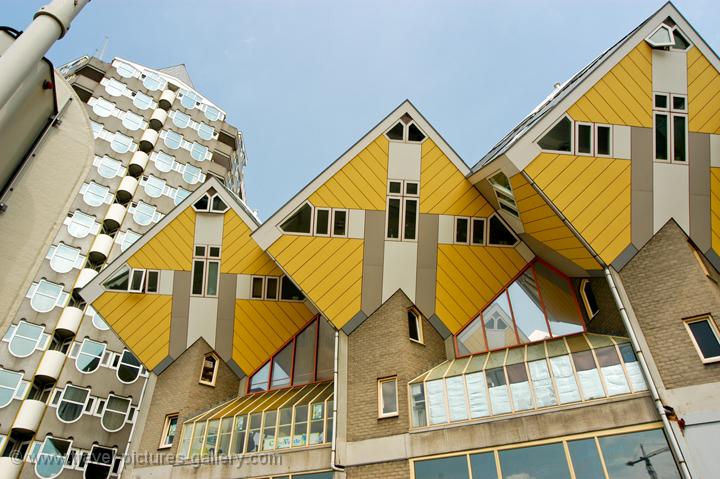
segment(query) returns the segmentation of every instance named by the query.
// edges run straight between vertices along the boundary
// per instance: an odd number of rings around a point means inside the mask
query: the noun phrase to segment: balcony
[[[125,206],[118,203],[113,203],[109,208],[105,218],[103,221],[103,224],[106,231],[111,232],[117,230],[121,225],[126,214],[127,209]]]
[[[11,479],[17,478],[19,474],[24,463],[14,458],[8,457],[0,457],[0,477]]]
[[[69,333],[72,335],[76,334],[82,319],[83,313],[82,309],[72,306],[67,306],[63,311],[56,326],[56,331],[58,330]]]
[[[118,202],[124,204],[131,200],[137,188],[138,184],[138,180],[133,176],[125,176],[121,181],[116,193],[116,197]]]
[[[150,119],[149,124],[150,128],[155,129],[153,130],[159,131],[165,123],[168,115],[166,110],[158,108],[153,113]]]
[[[44,412],[46,405],[43,401],[27,399],[22,402],[12,427],[13,432],[14,431],[36,433]]]
[[[169,110],[176,97],[176,93],[170,90],[165,90],[161,95],[159,102],[160,107],[165,110]]]
[[[41,360],[35,374],[35,378],[40,378],[47,381],[57,381],[66,357],[64,353],[54,350],[47,350]]]
[[[114,239],[108,235],[100,233],[95,239],[89,250],[89,258],[91,262],[98,264],[103,263],[108,257],[113,245]]]
[[[149,157],[146,152],[140,151],[136,151],[134,154],[129,164],[128,169],[129,174],[135,177],[140,176],[144,170],[148,162]]]
[[[90,268],[83,268],[80,272],[77,279],[75,284],[74,289],[80,289],[87,285],[96,275],[97,277],[98,272]]]
[[[147,129],[149,130],[145,130],[140,140],[140,150],[147,152],[152,150],[157,142],[159,136],[158,132],[152,129]]]

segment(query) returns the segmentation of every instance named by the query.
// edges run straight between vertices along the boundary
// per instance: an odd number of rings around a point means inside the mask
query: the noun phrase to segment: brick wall
[[[214,387],[198,383],[205,354],[213,350],[204,340],[200,339],[188,349],[158,377],[151,400],[147,420],[139,442],[138,453],[157,453],[166,414],[179,413],[178,427],[172,448],[162,449],[161,453],[176,454],[180,441],[182,422],[217,404],[235,397],[238,391],[239,379],[221,359]]]
[[[354,441],[403,433],[409,430],[409,419],[407,383],[425,371],[440,363],[446,359],[443,340],[427,320],[423,318],[424,344],[419,344],[410,340],[408,334],[407,309],[412,306],[411,301],[399,290],[390,298],[357,329],[350,334],[348,342],[348,400],[347,441]],[[398,409],[399,413],[397,417],[378,419],[377,379],[394,375],[398,376]]]
[[[669,389],[720,381],[720,363],[703,364],[683,323],[683,318],[710,313],[717,324],[720,317],[720,291],[716,283],[706,275],[695,257],[685,234],[674,221],[669,221],[636,255],[620,273],[622,281],[665,386]]]
[[[599,311],[591,321],[587,322],[588,331],[593,333],[606,334],[620,336],[627,336],[626,330],[623,324],[617,307],[608,284],[606,278],[604,276],[590,278],[590,284],[598,306]],[[582,300],[580,297],[579,300],[582,306]],[[584,306],[583,313],[585,315]],[[586,322],[588,317],[585,317]]]
[[[408,461],[394,461],[392,462],[380,463],[348,468],[346,470],[346,477],[349,479],[375,479],[379,478],[388,479],[404,479],[410,477]]]

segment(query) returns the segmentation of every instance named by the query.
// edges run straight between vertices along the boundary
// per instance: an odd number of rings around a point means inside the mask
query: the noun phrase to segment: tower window
[[[702,317],[686,320],[685,324],[690,334],[693,343],[697,351],[701,358],[703,363],[710,363],[720,361],[720,341],[717,328],[711,316]]]
[[[588,279],[582,279],[580,286],[580,294],[582,298],[583,302],[588,318],[591,319],[599,312],[599,308],[596,299],[592,290],[591,284]]]
[[[218,357],[211,353],[205,355],[202,366],[199,380],[200,384],[203,384],[211,386],[215,386],[219,363]]]
[[[408,325],[409,331],[409,338],[413,341],[420,343],[424,342],[423,341],[422,321],[419,314],[413,309],[409,309],[407,312]]]

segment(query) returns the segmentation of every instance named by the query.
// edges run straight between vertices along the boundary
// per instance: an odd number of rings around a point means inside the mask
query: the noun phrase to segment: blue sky
[[[109,35],[105,59],[119,56],[154,68],[185,63],[198,90],[228,111],[228,120],[244,132],[249,163],[245,174],[248,201],[264,220],[406,98],[410,99],[469,165],[474,164],[484,153],[550,92],[554,83],[564,81],[654,12],[663,2],[647,0],[460,1],[384,0],[225,1],[215,0],[93,0],[75,21],[67,37],[56,43],[47,56],[58,66],[84,54],[93,54]],[[720,8],[716,0],[675,1],[681,12],[715,50],[720,50]],[[3,0],[2,24],[24,30],[36,10],[50,0]]]

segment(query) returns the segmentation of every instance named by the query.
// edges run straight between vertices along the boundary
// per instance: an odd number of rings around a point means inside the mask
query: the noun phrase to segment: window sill
[[[709,364],[720,363],[720,357],[716,357],[708,359],[702,358],[701,356],[702,363],[705,364]]]
[[[166,450],[172,448],[172,444],[168,445],[162,445],[157,448],[157,450]]]
[[[212,383],[200,381],[197,383],[204,386],[213,387],[213,388],[217,385],[214,383]]]
[[[409,338],[410,342],[423,346],[425,346],[424,342],[420,340],[416,340],[412,338]]]
[[[378,416],[378,420],[386,419],[395,418],[399,417],[399,413],[392,413],[394,414],[390,414]]]

